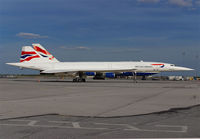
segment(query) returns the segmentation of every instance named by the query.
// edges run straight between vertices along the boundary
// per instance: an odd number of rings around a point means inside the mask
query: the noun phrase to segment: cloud
[[[168,4],[175,5],[181,7],[191,7],[196,6],[194,5],[200,6],[200,0],[167,0],[168,2],[164,4]],[[163,1],[159,0],[137,0],[137,2],[144,3],[163,3]]]
[[[133,36],[133,38],[131,35],[130,37],[122,38],[118,39],[124,41],[137,42],[135,41],[139,42],[137,41],[144,42],[152,42],[163,41],[169,39],[167,37],[159,36],[155,37],[157,36],[153,37],[155,36],[136,36],[138,37]]]
[[[136,48],[117,48],[111,51],[114,52],[118,53],[123,52],[134,52],[132,53],[137,52],[141,52],[143,50]]]
[[[169,4],[170,4],[182,7],[192,7],[193,5],[192,1],[193,2],[192,0],[168,0]]]
[[[150,3],[157,3],[161,1],[159,0],[137,0],[137,2]]]
[[[194,3],[199,6],[200,6],[200,0],[199,0]]]
[[[88,47],[83,46],[71,47],[62,46],[59,48],[67,50],[90,50],[90,48]]]
[[[48,36],[42,36],[39,34],[29,33],[21,32],[17,34],[16,35],[16,36],[24,38],[33,39],[44,38],[48,38]]]

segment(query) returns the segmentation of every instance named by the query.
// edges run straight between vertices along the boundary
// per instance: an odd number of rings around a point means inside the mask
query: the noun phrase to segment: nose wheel
[[[133,78],[135,83],[137,83],[137,72],[135,70],[133,73],[134,78],[133,76]]]

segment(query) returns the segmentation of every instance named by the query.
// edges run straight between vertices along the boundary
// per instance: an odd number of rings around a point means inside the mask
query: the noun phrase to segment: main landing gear
[[[73,79],[73,82],[85,82],[87,81],[83,78],[78,77],[78,78]]]
[[[86,82],[86,80],[87,79],[83,78],[84,73],[83,75],[83,72],[78,72],[78,77],[74,78],[73,81],[74,82]]]

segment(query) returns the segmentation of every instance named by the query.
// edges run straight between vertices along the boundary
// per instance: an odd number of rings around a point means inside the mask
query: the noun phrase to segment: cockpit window
[[[176,66],[173,64],[169,65],[172,66]]]

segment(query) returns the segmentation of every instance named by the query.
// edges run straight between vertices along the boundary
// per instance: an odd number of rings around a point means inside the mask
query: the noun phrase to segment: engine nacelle
[[[106,76],[104,77],[111,78],[115,78],[115,73],[109,72],[111,73],[107,73],[103,74]]]
[[[95,76],[96,74],[96,72],[85,72],[85,75],[88,76]]]
[[[116,74],[111,72],[107,73],[97,72],[93,79],[100,79],[111,78],[115,78],[116,75],[114,75]]]
[[[153,75],[158,73],[154,72],[156,73],[153,72],[151,73],[144,72],[137,72],[136,75],[139,76],[148,76]],[[135,74],[132,72],[123,72],[122,75],[125,76],[133,76]]]
[[[122,75],[125,76],[133,76],[133,73],[131,72],[123,72]]]

